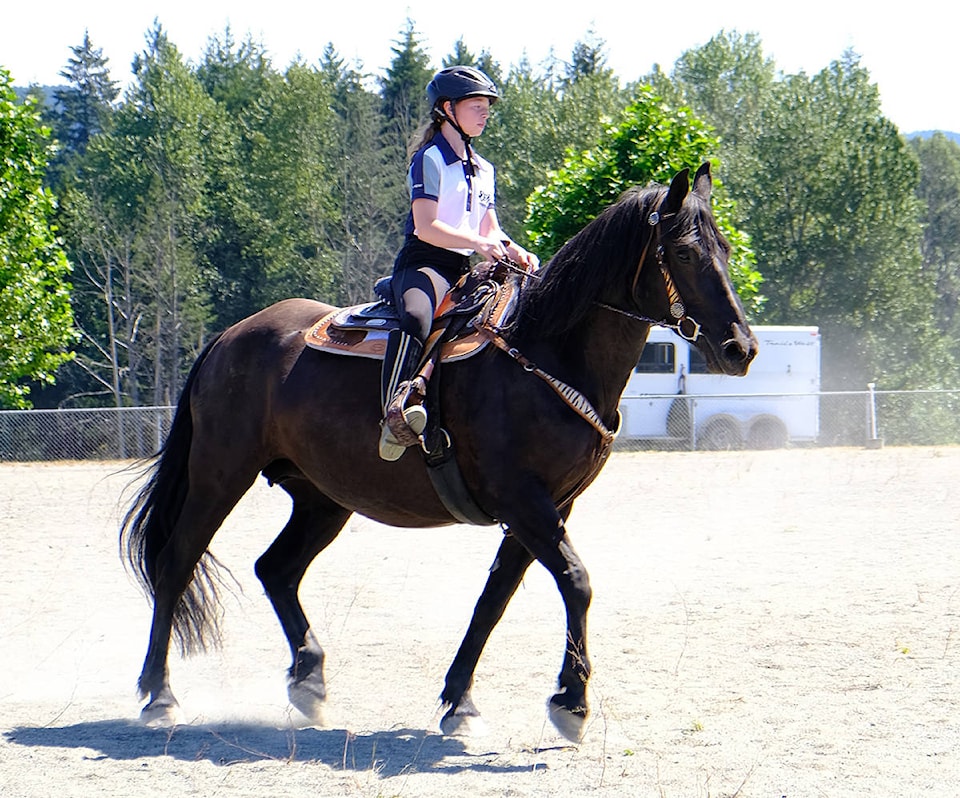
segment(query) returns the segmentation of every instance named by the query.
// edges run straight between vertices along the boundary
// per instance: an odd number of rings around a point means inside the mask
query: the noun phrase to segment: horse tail
[[[210,350],[219,338],[219,333],[202,351],[193,365],[180,395],[169,434],[161,448],[147,463],[143,476],[150,476],[136,494],[122,521],[120,532],[120,557],[151,600],[156,601],[158,560],[162,551],[171,539],[185,502],[189,487],[188,464],[193,434],[190,395],[198,374]],[[220,643],[218,587],[221,583],[220,564],[210,552],[205,552],[200,559],[174,610],[172,631],[181,652],[185,655]]]

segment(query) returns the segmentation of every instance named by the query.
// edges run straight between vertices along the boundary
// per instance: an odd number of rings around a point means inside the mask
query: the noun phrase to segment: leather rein
[[[476,325],[477,332],[513,359],[527,372],[537,376],[548,384],[569,407],[591,425],[599,433],[603,446],[609,446],[619,434],[621,417],[618,409],[616,429],[611,430],[605,425],[600,415],[582,393],[541,369],[505,340],[496,330],[484,325]]]

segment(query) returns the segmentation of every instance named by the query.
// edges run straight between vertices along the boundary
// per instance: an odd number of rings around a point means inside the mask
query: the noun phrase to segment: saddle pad
[[[354,317],[366,304],[332,311],[307,330],[304,337],[308,347],[322,351],[351,356],[383,360],[389,329],[366,328],[350,326],[338,326],[338,320]],[[519,293],[519,284],[510,279],[491,298],[478,315],[478,319],[485,326],[499,327],[513,312]],[[442,345],[441,362],[449,362],[465,359],[482,350],[489,340],[474,331]]]
[[[324,317],[306,332],[305,341],[308,347],[322,351],[344,355],[382,360],[385,354],[388,332],[384,330],[350,329],[337,328],[333,323],[340,311],[335,311]],[[464,359],[480,351],[489,341],[474,332],[442,346],[441,362],[449,362]]]

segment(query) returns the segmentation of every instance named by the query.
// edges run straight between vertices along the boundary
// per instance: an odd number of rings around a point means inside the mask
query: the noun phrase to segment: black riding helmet
[[[462,129],[455,119],[447,116],[442,107],[443,103],[448,100],[454,103],[469,97],[488,97],[491,105],[500,98],[495,84],[480,70],[470,66],[458,65],[445,68],[436,74],[427,86],[426,92],[431,108],[431,115],[436,122],[446,120],[454,127],[467,146],[468,154],[467,163],[472,163],[470,152],[471,139]]]
[[[457,65],[446,68],[437,73],[427,86],[426,91],[431,110],[441,109],[443,102],[449,100],[455,102],[469,97],[480,96],[489,98],[492,103],[499,99],[499,95],[496,85],[482,71],[470,66]]]

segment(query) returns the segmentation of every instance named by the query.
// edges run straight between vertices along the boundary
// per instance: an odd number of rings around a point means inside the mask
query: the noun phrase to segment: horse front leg
[[[567,643],[562,666],[558,679],[558,692],[549,699],[548,706],[550,719],[561,734],[570,741],[578,742],[582,739],[589,711],[586,693],[588,681],[592,670],[587,650],[587,614],[592,594],[587,572],[565,534],[558,546],[560,557],[559,571],[551,570],[565,603],[567,622]]]
[[[529,553],[507,530],[490,571],[486,584],[477,602],[468,629],[445,678],[445,685],[440,697],[443,706],[448,708],[440,722],[440,729],[445,735],[476,736],[485,730],[479,712],[472,699],[471,690],[476,666],[491,632],[499,621],[533,559]]]
[[[548,700],[549,718],[562,736],[576,743],[582,739],[589,710],[586,692],[591,670],[587,647],[587,614],[592,596],[588,573],[566,534],[564,522],[570,511],[569,506],[562,515],[553,512],[553,521],[550,525],[511,524],[512,532],[532,556],[547,568],[555,580],[565,606],[566,616],[566,641],[564,657],[558,680],[558,691]]]

